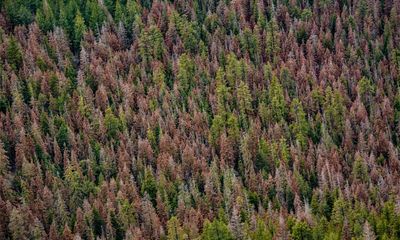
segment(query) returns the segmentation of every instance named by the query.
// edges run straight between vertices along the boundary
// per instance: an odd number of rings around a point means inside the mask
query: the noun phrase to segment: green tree
[[[75,163],[73,163],[67,166],[66,165],[65,174],[65,180],[69,187],[70,193],[69,199],[68,199],[70,207],[75,210],[79,205],[80,207],[86,195],[85,192],[85,183],[81,172],[79,166]]]
[[[277,57],[280,50],[279,33],[279,27],[276,19],[274,15],[267,25],[266,49],[266,53],[269,61],[274,64],[278,63],[277,62],[278,57]]]
[[[332,91],[332,88],[328,87],[325,94],[325,101],[324,105],[325,113],[324,111],[329,134],[331,135],[334,141],[337,145],[341,142],[344,128],[344,119],[345,111],[344,100],[342,96],[338,90]]]
[[[235,54],[233,53],[229,53],[226,60],[227,63],[225,68],[226,74],[227,86],[231,88],[235,88],[237,85],[237,81],[245,80],[244,79],[244,71],[243,66],[237,58]]]
[[[186,102],[188,96],[190,91],[194,85],[194,80],[195,70],[196,70],[194,61],[191,59],[189,55],[185,54],[184,54],[180,56],[178,64],[178,72],[177,77],[180,82],[180,86],[179,88],[185,102]]]
[[[344,199],[340,197],[341,198],[336,199],[336,200],[333,205],[332,212],[331,220],[334,225],[339,229],[343,226],[345,216],[347,215],[348,208],[347,204]]]
[[[282,85],[279,82],[276,76],[272,77],[271,85],[269,91],[269,96],[270,100],[271,108],[272,119],[276,122],[279,122],[284,120],[286,116],[286,112],[287,112],[285,99],[284,97]]]
[[[165,71],[162,65],[158,65],[154,68],[153,77],[153,83],[162,91],[164,91],[166,87],[166,80]]]
[[[162,60],[165,50],[163,38],[162,34],[158,28],[157,26],[151,26],[147,29],[142,31],[140,38],[139,45],[140,52],[142,60],[146,63],[149,63],[152,59]]]
[[[248,86],[245,82],[241,81],[237,90],[237,97],[239,108],[239,110],[242,115],[246,115],[247,113],[251,113],[252,109],[252,105],[251,100],[252,102],[252,97]]]
[[[297,221],[292,228],[291,235],[294,240],[307,240],[312,239],[312,233],[311,229],[306,222],[302,221]]]
[[[5,0],[4,3],[4,7],[7,18],[13,26],[19,25],[23,25],[31,23],[33,21],[33,17],[32,10],[35,10],[38,5],[39,5],[39,1],[37,0],[28,1],[20,0]]]
[[[226,111],[228,111],[229,107],[229,101],[231,97],[230,88],[226,85],[225,74],[222,68],[220,67],[217,72],[216,77],[216,92],[217,104],[218,114],[225,115]]]
[[[281,70],[280,75],[280,80],[282,83],[283,87],[286,91],[288,94],[290,98],[295,98],[293,97],[297,96],[297,88],[296,83],[289,70],[287,67],[283,67]]]
[[[142,180],[141,189],[142,194],[143,194],[147,193],[151,201],[152,201],[154,205],[155,203],[157,192],[157,183],[155,178],[150,168],[146,168],[144,172],[144,175]]]
[[[80,43],[83,37],[86,30],[86,27],[85,22],[82,16],[81,15],[80,11],[78,11],[75,17],[74,24],[74,32],[73,41],[73,45],[75,52],[78,52],[80,48]]]
[[[354,179],[357,179],[363,182],[367,181],[368,179],[368,169],[362,158],[359,155],[355,157],[355,161],[353,163],[352,172]]]
[[[47,32],[53,29],[53,27],[55,24],[55,20],[54,16],[53,11],[47,0],[43,0],[42,7],[37,11],[36,16],[36,21],[43,32]]]
[[[62,27],[66,32],[71,42],[71,45],[74,46],[74,36],[75,21],[76,15],[79,10],[79,6],[77,5],[76,1],[69,1],[65,3],[65,6],[63,1],[60,1],[58,21],[58,25]]]
[[[228,136],[234,143],[237,143],[239,141],[240,135],[240,130],[238,121],[237,117],[233,114],[229,114],[228,118],[227,116],[227,121],[226,125]]]
[[[86,4],[86,13],[88,17],[88,27],[94,31],[94,32],[99,33],[99,31],[101,28],[101,27],[106,19],[106,16],[102,8],[99,4],[98,1],[88,1]]]
[[[120,220],[122,224],[124,229],[127,229],[130,225],[135,224],[136,218],[135,214],[134,203],[130,203],[128,199],[121,199],[119,202],[119,208],[118,217]]]
[[[266,140],[262,138],[259,141],[256,159],[255,164],[255,168],[260,171],[264,171],[267,175],[270,172],[273,165],[274,164],[270,164],[269,160],[270,156],[270,150],[268,144]]]
[[[375,86],[369,78],[363,77],[362,77],[358,84],[358,92],[361,99],[361,100],[365,106],[368,111],[371,111],[371,106],[373,95],[375,92]]]
[[[105,127],[107,131],[107,135],[109,139],[115,139],[117,135],[120,131],[122,126],[120,121],[113,113],[111,108],[109,106],[106,110],[104,121]]]
[[[181,226],[180,225],[178,218],[175,216],[174,216],[170,218],[167,223],[167,240],[182,240],[187,239],[187,237],[184,232]]]
[[[383,206],[382,210],[376,220],[376,231],[378,236],[379,236],[383,239],[398,239],[400,235],[400,215],[396,210],[396,204],[391,200],[387,202]]]
[[[128,0],[126,1],[125,10],[126,10],[125,19],[124,26],[125,24],[125,29],[127,29],[128,36],[132,36],[132,31],[134,23],[139,16],[139,15],[141,12],[140,6],[137,2],[136,0]]]
[[[291,106],[290,114],[293,120],[293,121],[290,126],[292,133],[294,136],[297,142],[303,150],[306,148],[309,131],[309,126],[308,121],[307,121],[305,112],[304,112],[302,104],[299,99],[298,100],[297,98],[292,101]]]
[[[2,141],[0,139],[0,176],[4,176],[9,170],[10,166],[9,167],[9,162],[8,157],[4,148],[4,145]]]
[[[51,93],[53,97],[58,97],[59,95],[59,80],[55,74],[54,74],[50,77],[49,81],[50,93]]]
[[[217,219],[216,219],[212,222],[206,220],[204,224],[203,232],[201,236],[201,240],[232,240],[234,239],[232,235],[232,234],[227,226],[224,222]]]
[[[393,103],[394,107],[393,105],[394,111],[394,120],[396,125],[399,124],[400,120],[400,86],[397,90],[397,93],[394,99],[394,105]],[[400,136],[400,135],[396,136],[399,138]],[[400,141],[400,139],[396,139],[398,140],[396,141]]]
[[[120,0],[116,0],[115,6],[115,10],[114,19],[116,23],[122,22],[126,28],[126,7],[121,4]]]
[[[210,130],[210,141],[212,145],[215,145],[221,134],[224,129],[225,124],[224,123],[224,119],[221,115],[217,115],[213,118]]]
[[[56,137],[57,142],[61,149],[64,149],[69,147],[69,139],[68,126],[64,120],[64,119],[60,118],[62,119],[57,120],[56,126],[57,125],[59,126],[58,131]]]
[[[266,226],[264,221],[262,219],[258,219],[256,225],[256,227],[255,231],[250,234],[252,240],[270,240],[272,239],[272,235],[271,234],[268,230]]]
[[[196,22],[192,22],[187,20],[185,16],[181,16],[177,13],[175,12],[171,14],[171,21],[175,23],[175,25],[177,28],[179,35],[182,40],[185,50],[190,53],[196,53],[198,49],[199,35],[199,30],[197,26]]]
[[[105,221],[102,217],[99,211],[95,208],[93,208],[92,211],[92,226],[93,232],[95,236],[101,236],[104,231],[103,229],[105,229]]]
[[[21,50],[18,44],[18,43],[14,37],[11,37],[8,44],[6,51],[7,60],[11,67],[15,70],[21,69],[23,61]]]
[[[249,28],[246,28],[241,35],[240,42],[242,50],[243,53],[248,52],[251,61],[252,61],[256,64],[258,64],[259,60],[259,42],[257,38]]]

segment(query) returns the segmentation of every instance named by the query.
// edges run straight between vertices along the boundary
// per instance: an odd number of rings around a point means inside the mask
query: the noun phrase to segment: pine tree
[[[238,143],[239,141],[240,135],[240,131],[239,122],[237,118],[234,114],[229,114],[229,117],[228,115],[226,125],[228,136],[228,138],[234,143]]]
[[[80,11],[78,11],[75,17],[74,24],[74,25],[73,45],[75,52],[78,52],[80,48],[80,44],[86,30],[86,27],[85,22],[82,16],[81,15]]]
[[[266,53],[269,61],[273,64],[275,65],[277,62],[279,58],[278,59],[278,54],[280,50],[279,28],[279,27],[275,16],[273,16],[267,25],[266,49]]]
[[[301,103],[297,98],[292,101],[291,106],[291,111],[290,113],[292,117],[293,121],[293,122],[290,126],[293,134],[296,140],[303,150],[306,148],[309,131],[309,125],[307,119],[306,121],[306,116]]]
[[[8,44],[6,51],[7,60],[11,67],[15,70],[21,69],[23,61],[21,50],[15,38],[13,37],[11,37]]]
[[[174,216],[169,219],[167,223],[167,239],[170,240],[182,240],[187,239],[187,237],[184,233],[182,228],[180,225],[178,218]]]
[[[257,219],[256,228],[254,232],[252,233],[251,234],[251,239],[256,240],[272,240],[272,238],[271,234],[266,227],[265,222],[261,219]]]
[[[9,228],[11,235],[13,239],[28,239],[29,235],[28,228],[28,224],[29,224],[27,219],[26,216],[27,213],[22,211],[21,210],[14,207],[11,211],[10,216]]]
[[[6,0],[3,2],[5,11],[8,20],[9,20],[13,27],[19,25],[23,25],[31,23],[33,19],[33,17],[30,7],[29,9],[30,2],[29,2],[22,0]],[[32,1],[33,8],[34,7],[36,7],[35,4],[38,1]],[[0,6],[2,5],[1,3]]]
[[[224,128],[224,119],[221,115],[217,115],[213,118],[210,130],[210,135],[209,137],[211,144],[215,145],[221,134]]]
[[[216,219],[212,222],[206,220],[204,224],[203,232],[201,236],[201,240],[232,240],[234,239],[231,232],[229,230],[225,223],[217,219]]]
[[[368,180],[368,171],[367,167],[363,161],[363,160],[356,152],[355,160],[353,163],[352,173],[354,178],[364,182]]]
[[[154,59],[158,60],[162,60],[165,50],[163,38],[162,34],[158,28],[159,27],[153,26],[151,26],[147,29],[142,31],[140,38],[139,44],[141,56],[142,60],[146,63],[148,63],[152,60]]]
[[[59,125],[58,131],[56,137],[57,142],[61,149],[64,150],[64,149],[69,147],[69,135],[68,126],[64,120],[65,119],[58,119],[57,122],[58,127]]]
[[[4,148],[4,145],[2,141],[0,141],[0,176],[4,176],[9,170],[10,167],[8,157]]]
[[[89,28],[93,30],[94,32],[99,33],[99,32],[102,26],[106,19],[106,15],[103,10],[102,8],[97,1],[88,1],[86,4],[86,12],[88,15],[88,21],[87,23]]]
[[[144,172],[144,174],[142,182],[141,191],[144,196],[145,192],[149,196],[149,200],[153,202],[154,205],[155,203],[157,191],[157,184],[152,172],[151,169],[147,168],[146,168]]]
[[[180,83],[180,89],[181,93],[185,98],[189,95],[189,91],[190,91],[194,84],[195,65],[193,61],[189,55],[185,54],[184,54],[180,56],[178,64],[178,71],[177,78],[179,79]]]
[[[326,91],[324,107],[325,109],[325,116],[329,132],[333,138],[334,142],[337,144],[341,143],[344,127],[344,118],[345,112],[344,101],[342,96],[338,90],[333,91],[329,86]]]
[[[269,95],[271,107],[271,112],[272,118],[275,122],[279,122],[284,120],[286,116],[286,104],[285,99],[283,93],[283,89],[276,76],[272,77],[271,85],[269,91]]]
[[[53,28],[55,24],[55,18],[53,12],[53,11],[47,0],[43,0],[42,6],[37,12],[36,17],[36,21],[43,32],[47,32],[53,29]]]
[[[126,26],[126,8],[122,5],[120,0],[116,0],[115,5],[115,11],[114,18],[115,22],[119,24],[120,22],[124,24],[125,28]]]
[[[242,81],[241,81],[237,90],[237,97],[238,101],[239,109],[241,116],[245,116],[252,111],[252,98],[248,85]]]
[[[216,92],[217,104],[218,114],[224,117],[226,113],[229,109],[229,101],[231,97],[230,90],[230,89],[226,84],[225,78],[225,74],[222,68],[220,67],[217,72],[216,77]]]
[[[362,77],[358,84],[358,92],[362,102],[369,112],[370,111],[373,95],[375,91],[375,87],[370,79],[366,78],[367,77]]]
[[[296,222],[292,229],[291,234],[292,238],[295,240],[303,240],[312,239],[312,233],[310,228],[307,223],[306,223],[303,221],[299,221],[297,222]]]
[[[257,154],[255,163],[255,167],[258,171],[262,171],[266,174],[267,174],[271,171],[274,164],[271,164],[270,161],[270,152],[268,144],[266,140],[262,138],[263,139],[260,139],[258,146]]]
[[[109,139],[115,139],[117,135],[120,131],[121,129],[121,125],[120,121],[113,113],[111,108],[109,106],[106,110],[104,121],[105,127],[107,131],[107,135]]]

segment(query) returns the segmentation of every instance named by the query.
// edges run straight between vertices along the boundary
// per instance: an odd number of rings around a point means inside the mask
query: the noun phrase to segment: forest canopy
[[[278,239],[375,240],[400,239],[400,0],[283,0],[1,0],[0,5],[0,239],[89,239],[244,240]]]

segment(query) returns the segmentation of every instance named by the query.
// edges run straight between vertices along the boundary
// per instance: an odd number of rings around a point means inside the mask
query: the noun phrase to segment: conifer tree
[[[74,22],[74,28],[73,43],[74,49],[77,53],[78,52],[80,48],[80,44],[84,34],[86,30],[86,27],[85,22],[80,12],[81,11],[78,11],[75,17]]]

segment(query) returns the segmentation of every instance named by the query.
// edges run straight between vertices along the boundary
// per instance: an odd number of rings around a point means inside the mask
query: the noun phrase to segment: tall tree
[[[79,10],[78,11],[75,17],[74,24],[73,46],[73,48],[77,53],[80,49],[80,44],[86,30],[86,27],[85,22]]]

